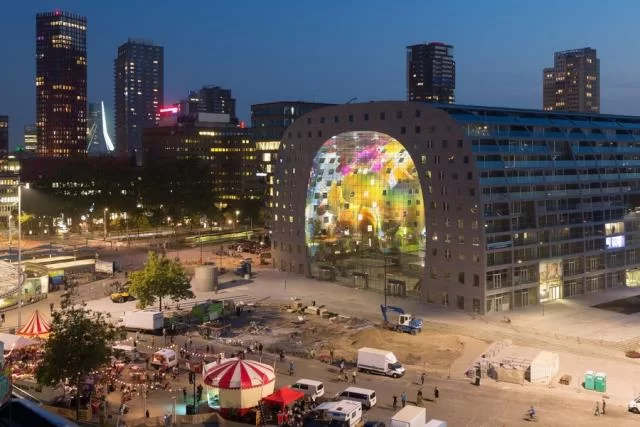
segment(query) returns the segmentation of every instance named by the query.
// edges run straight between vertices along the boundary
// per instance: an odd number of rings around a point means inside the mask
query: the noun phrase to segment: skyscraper
[[[428,101],[442,103],[455,103],[455,64],[453,46],[438,42],[407,46],[407,98],[411,101]]]
[[[596,113],[600,113],[600,63],[595,49],[589,47],[580,49],[555,52],[554,57],[554,67],[543,69],[543,109],[547,111],[564,111]]]
[[[7,154],[9,149],[9,117],[0,115],[0,154]]]
[[[37,150],[37,143],[38,139],[37,132],[37,127],[34,125],[24,125],[24,138],[23,145],[22,149],[26,152],[31,153],[35,153]]]
[[[139,39],[130,39],[118,48],[117,57],[114,62],[115,98],[116,149],[119,155],[135,155],[139,158],[141,154],[142,134],[142,129],[156,126],[159,120],[159,116],[163,101],[164,75],[164,48],[154,44],[150,41]]]
[[[232,96],[231,90],[222,88],[218,86],[204,86],[196,91],[190,91],[188,98],[181,101],[181,113],[186,115],[198,113],[228,114],[230,118],[230,123],[238,123],[236,112],[236,100]]]
[[[55,157],[67,157],[85,154],[87,121],[87,46],[86,42],[87,26],[87,18],[67,12],[56,11],[36,14],[36,123],[38,130],[38,152],[40,156]]]

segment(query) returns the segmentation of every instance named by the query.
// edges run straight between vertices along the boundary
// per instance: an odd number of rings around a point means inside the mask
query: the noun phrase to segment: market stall
[[[273,366],[251,360],[232,358],[206,365],[204,369],[204,382],[208,386],[207,393],[209,406],[214,409],[218,409],[224,414],[237,414],[241,415],[258,405],[261,399],[273,393],[275,385],[275,375]]]
[[[51,329],[51,325],[37,309],[29,319],[16,333],[21,336],[25,337],[36,338],[47,338],[49,334]]]

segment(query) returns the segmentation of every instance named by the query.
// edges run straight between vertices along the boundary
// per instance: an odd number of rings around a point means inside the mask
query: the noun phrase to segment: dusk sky
[[[81,14],[88,17],[88,85],[90,102],[102,100],[111,107],[113,103],[113,62],[118,46],[131,37],[150,39],[165,47],[165,103],[180,100],[191,89],[210,84],[230,88],[237,101],[239,117],[249,123],[249,104],[282,100],[295,100],[343,103],[356,96],[360,101],[406,98],[405,67],[405,47],[410,44],[439,41],[454,45],[457,70],[457,103],[532,108],[541,108],[542,68],[553,64],[553,51],[586,47],[596,48],[601,62],[601,112],[640,115],[640,55],[637,46],[640,39],[640,3],[636,0],[515,1],[511,0],[476,1],[382,1],[378,0],[268,1],[173,1],[159,0],[57,1],[31,0],[4,2],[0,20],[0,35],[3,42],[0,77],[0,114],[10,115],[12,147],[21,142],[23,125],[35,122],[35,13],[58,9]]]

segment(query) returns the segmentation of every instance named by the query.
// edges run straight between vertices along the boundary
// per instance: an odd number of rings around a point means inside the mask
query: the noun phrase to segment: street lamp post
[[[234,230],[238,224],[239,226],[239,219],[240,211],[238,210],[235,211],[236,219],[234,226]]]
[[[18,329],[21,325],[21,320],[22,298],[23,291],[22,286],[22,276],[21,257],[22,253],[21,246],[21,220],[20,222],[21,214],[21,186],[19,182],[18,187],[18,216],[17,220],[18,226],[18,288],[19,292],[18,309]]]
[[[103,215],[103,231],[104,237],[103,235],[103,240],[106,241],[107,233],[107,216],[108,208],[104,208]]]

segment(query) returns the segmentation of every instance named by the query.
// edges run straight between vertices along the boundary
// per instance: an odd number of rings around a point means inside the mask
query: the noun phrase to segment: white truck
[[[148,310],[142,310],[126,311],[122,319],[122,325],[126,330],[137,331],[141,331],[151,333],[160,333],[164,326],[164,315],[161,311],[146,309]]]
[[[380,374],[393,377],[394,378],[398,378],[404,375],[405,371],[404,367],[398,361],[393,352],[385,350],[363,347],[358,350],[357,357],[357,369],[363,372]]]
[[[424,427],[426,422],[426,408],[409,405],[407,405],[394,415],[390,419],[390,427]]]

